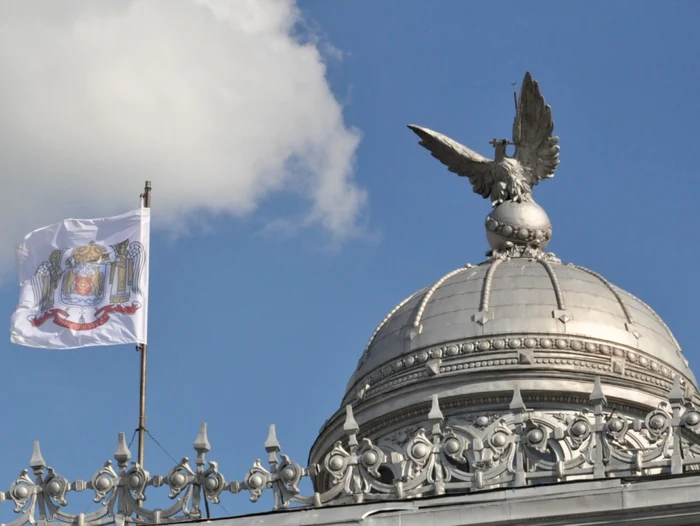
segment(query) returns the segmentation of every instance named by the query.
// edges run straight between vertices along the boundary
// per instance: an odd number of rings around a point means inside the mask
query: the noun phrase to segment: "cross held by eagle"
[[[438,132],[415,125],[407,126],[421,138],[420,144],[431,152],[432,156],[447,166],[448,170],[460,176],[467,177],[472,185],[474,192],[491,201],[493,208],[506,201],[523,202],[532,200],[532,188],[541,180],[553,177],[559,163],[559,153],[558,138],[552,135],[554,127],[550,106],[546,104],[538,85],[529,72],[525,76],[517,102],[512,141],[505,139],[494,139],[490,142],[494,147],[494,158],[490,159]],[[506,154],[507,145],[515,145],[515,151],[512,157]]]

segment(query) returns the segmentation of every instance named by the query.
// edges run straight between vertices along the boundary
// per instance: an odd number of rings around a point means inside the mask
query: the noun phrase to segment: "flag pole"
[[[147,343],[137,345],[137,348],[140,352],[140,388],[139,411],[138,442],[138,464],[144,469],[146,421],[146,384],[147,362]],[[146,180],[144,191],[142,195],[142,204],[143,208],[150,208],[151,204],[151,182]]]

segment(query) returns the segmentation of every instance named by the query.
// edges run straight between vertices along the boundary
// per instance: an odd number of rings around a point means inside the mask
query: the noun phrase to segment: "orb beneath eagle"
[[[552,225],[545,210],[532,200],[519,202],[508,200],[492,209],[485,221],[487,239],[492,250],[501,250],[508,243],[536,247],[542,250],[546,247],[552,235]]]

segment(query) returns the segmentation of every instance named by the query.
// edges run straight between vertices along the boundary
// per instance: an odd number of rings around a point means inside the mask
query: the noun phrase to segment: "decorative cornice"
[[[403,384],[438,374],[506,366],[525,367],[533,364],[575,367],[624,376],[646,384],[668,390],[675,375],[680,376],[682,384],[694,393],[693,384],[680,372],[640,350],[589,338],[540,336],[531,334],[523,334],[465,340],[414,351],[392,361],[380,365],[355,384],[362,386],[361,392],[349,391],[343,402],[348,404],[352,399],[365,400]]]
[[[391,499],[400,500],[495,488],[515,488],[536,484],[543,479],[558,481],[606,478],[610,476],[639,476],[656,473],[676,474],[696,470],[700,465],[700,412],[684,396],[679,377],[675,378],[668,400],[647,413],[618,411],[619,405],[608,404],[598,377],[590,396],[567,396],[568,408],[541,410],[527,408],[534,401],[560,401],[558,395],[522,395],[517,387],[510,397],[500,395],[481,400],[476,413],[461,413],[461,404],[450,401],[441,404],[434,394],[430,406],[413,407],[420,424],[371,440],[372,429],[358,426],[351,406],[347,406],[342,436],[317,462],[304,467],[283,453],[273,425],[263,447],[268,455],[266,466],[258,459],[240,480],[227,481],[215,462],[206,459],[211,448],[204,424],[194,443],[196,458],[193,468],[186,457],[165,475],[152,475],[137,463],[129,463],[131,455],[121,432],[114,457],[118,468],[108,461],[88,480],[69,481],[46,463],[36,442],[28,466],[0,496],[0,502],[10,500],[18,517],[10,526],[53,523],[58,525],[109,526],[157,524],[203,519],[208,503],[218,503],[223,494],[246,491],[253,502],[270,490],[276,510],[295,503],[313,507]],[[67,513],[71,493],[91,490],[101,508],[91,513]],[[166,509],[150,509],[143,506],[148,492],[165,485],[174,504]],[[314,493],[302,496],[300,484],[308,476],[316,484]],[[500,403],[500,410],[486,410],[488,403]]]

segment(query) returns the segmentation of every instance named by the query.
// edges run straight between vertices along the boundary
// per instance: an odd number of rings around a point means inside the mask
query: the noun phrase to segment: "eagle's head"
[[[515,144],[505,139],[498,139],[494,138],[490,143],[495,147],[495,153],[494,157],[497,162],[506,157],[506,149],[508,145]]]

